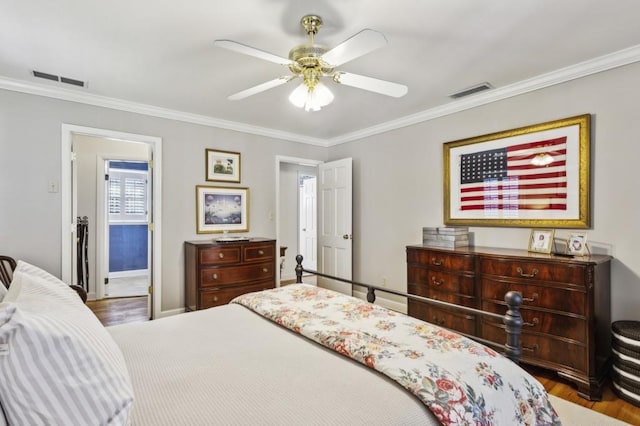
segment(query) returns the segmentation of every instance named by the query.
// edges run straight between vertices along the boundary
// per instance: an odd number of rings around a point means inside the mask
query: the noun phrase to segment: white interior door
[[[349,280],[352,278],[352,158],[347,158],[341,160],[320,164],[318,171],[318,238],[317,271]],[[352,285],[333,280],[329,280],[318,277],[318,286],[338,291],[352,296]]]
[[[302,180],[299,197],[300,201],[299,232],[299,249],[304,261],[305,269],[316,270],[317,266],[317,177],[301,176],[298,178]]]

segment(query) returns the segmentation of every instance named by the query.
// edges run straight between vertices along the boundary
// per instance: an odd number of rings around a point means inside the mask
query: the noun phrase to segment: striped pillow
[[[133,391],[122,353],[110,335],[93,314],[81,301],[69,286],[47,273],[30,273],[33,266],[26,264],[21,268],[19,263],[11,286],[0,307],[0,403],[5,412],[8,424],[48,424],[71,425],[109,424],[113,425],[128,424],[133,401]]]

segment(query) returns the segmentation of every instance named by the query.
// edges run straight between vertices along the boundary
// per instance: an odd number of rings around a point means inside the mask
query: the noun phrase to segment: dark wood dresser
[[[198,310],[229,303],[235,297],[245,293],[257,291],[275,287],[275,273],[276,263],[275,240],[262,238],[252,238],[247,241],[230,242],[192,241],[185,242],[185,307],[187,311]]]
[[[481,247],[458,249],[442,249],[423,246],[407,246],[407,284],[409,293],[503,314],[507,310],[503,295],[510,290],[520,291],[524,300],[521,311],[524,321],[522,337],[522,362],[554,370],[561,376],[575,383],[580,396],[590,400],[601,400],[602,387],[608,374],[611,356],[610,256],[598,255],[571,258],[518,250]],[[494,320],[467,315],[409,300],[408,305],[409,315],[465,333],[499,343],[504,343],[504,325]]]

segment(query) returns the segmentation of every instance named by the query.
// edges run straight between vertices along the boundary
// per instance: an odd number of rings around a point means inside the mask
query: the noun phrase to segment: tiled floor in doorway
[[[145,296],[148,292],[148,275],[136,275],[138,276],[111,278],[109,278],[109,282],[105,287],[105,297],[122,297]]]

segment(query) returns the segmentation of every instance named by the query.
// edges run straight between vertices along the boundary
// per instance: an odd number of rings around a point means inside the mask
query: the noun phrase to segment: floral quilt
[[[448,330],[358,299],[332,291],[305,284],[297,284],[240,296],[230,302],[240,304],[271,320],[337,352],[353,359],[393,379],[421,400],[443,425],[561,425],[560,421],[548,398],[545,389],[537,380],[511,361],[488,347]]]

